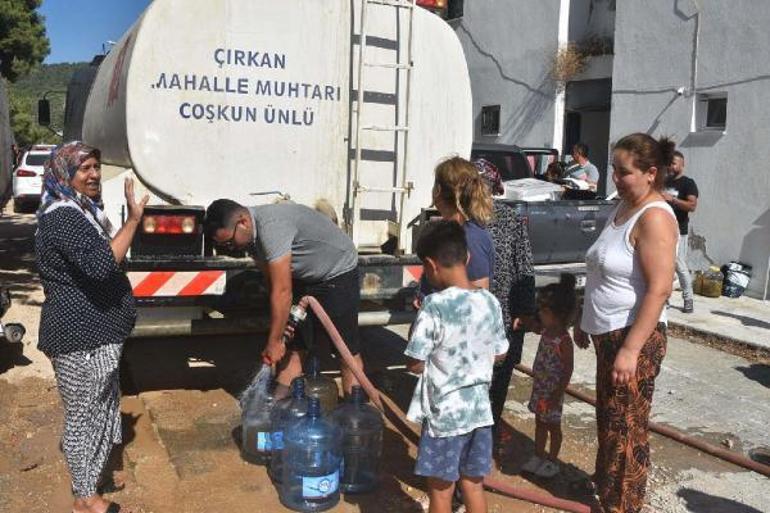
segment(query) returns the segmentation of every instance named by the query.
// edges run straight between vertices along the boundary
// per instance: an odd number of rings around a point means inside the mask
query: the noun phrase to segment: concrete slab
[[[727,342],[736,342],[755,348],[770,350],[770,301],[764,301],[748,297],[732,298],[722,297],[712,298],[696,295],[694,299],[694,313],[686,314],[682,312],[683,304],[680,293],[676,292],[672,295],[668,311],[669,323],[675,328],[683,328],[698,335],[717,338]]]

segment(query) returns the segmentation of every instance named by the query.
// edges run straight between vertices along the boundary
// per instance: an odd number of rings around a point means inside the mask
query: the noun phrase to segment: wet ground
[[[122,369],[124,396],[122,403],[124,440],[110,466],[109,497],[142,512],[285,512],[264,468],[243,462],[238,451],[240,415],[235,397],[254,371],[263,337],[227,337],[129,340]],[[33,513],[68,511],[70,503],[68,475],[57,444],[63,415],[49,363],[35,348],[37,318],[42,297],[34,273],[31,239],[35,224],[26,216],[0,217],[0,278],[16,290],[16,304],[4,320],[22,320],[29,330],[24,344],[14,346],[0,341],[0,513],[22,511]],[[770,370],[766,361],[743,358],[672,337],[656,392],[653,419],[741,452],[770,443],[766,427],[770,422]],[[770,511],[770,480],[655,434],[651,439],[653,465],[648,496],[652,512],[753,513]],[[548,481],[520,474],[520,468],[533,452],[534,417],[526,410],[531,385],[529,378],[518,374],[511,382],[505,416],[511,438],[497,457],[496,477],[514,485],[580,501],[569,484],[593,472],[595,433],[592,407],[571,398],[566,400],[561,475]],[[385,435],[383,483],[377,492],[363,496],[346,496],[332,512],[414,512],[415,498],[422,494],[423,482],[412,474],[415,454],[412,431],[390,416]],[[365,359],[373,380],[401,409],[405,409],[415,380],[401,368],[405,329],[364,329]],[[490,511],[546,512],[554,510],[489,493]],[[577,351],[574,384],[587,391],[592,390],[593,355],[588,351]],[[530,365],[538,340],[527,336],[524,361]]]

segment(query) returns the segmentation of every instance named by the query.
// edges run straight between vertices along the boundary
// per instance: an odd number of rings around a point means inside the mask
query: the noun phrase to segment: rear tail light
[[[181,234],[186,235],[195,233],[197,228],[194,216],[162,215],[149,215],[143,217],[142,226],[143,232],[147,234]]]
[[[417,0],[417,5],[427,8],[436,9],[442,9],[446,7],[447,0]]]
[[[37,175],[38,174],[34,171],[25,169],[17,169],[16,174],[17,177],[36,177]]]

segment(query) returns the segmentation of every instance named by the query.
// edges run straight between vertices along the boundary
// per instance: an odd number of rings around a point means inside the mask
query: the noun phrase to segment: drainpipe
[[[554,126],[552,142],[552,147],[558,150],[561,156],[564,149],[564,123],[566,103],[566,82],[562,87],[558,85],[555,92],[554,105]],[[560,0],[558,24],[557,43],[557,51],[563,48],[566,48],[569,43],[569,17],[571,0]]]
[[[698,64],[699,48],[701,21],[701,9],[698,0],[692,0],[696,12],[693,16],[695,23],[695,28],[691,67],[691,78],[690,82],[689,93],[692,97],[692,103],[691,132],[695,132],[698,129],[696,116],[697,108],[697,84]]]

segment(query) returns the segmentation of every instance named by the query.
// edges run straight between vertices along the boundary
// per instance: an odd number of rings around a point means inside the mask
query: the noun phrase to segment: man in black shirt
[[[681,152],[676,150],[666,183],[666,189],[663,195],[673,209],[679,225],[680,237],[677,254],[676,271],[682,291],[684,305],[683,312],[688,313],[693,313],[693,298],[692,279],[686,262],[688,246],[689,220],[689,214],[696,210],[698,198],[698,189],[694,180],[684,175],[685,160]]]

